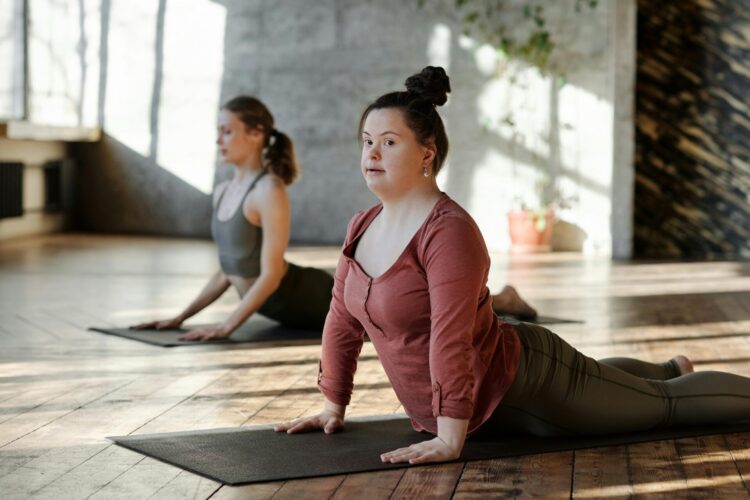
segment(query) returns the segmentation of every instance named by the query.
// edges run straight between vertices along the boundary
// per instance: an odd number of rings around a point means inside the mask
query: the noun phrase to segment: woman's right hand
[[[154,321],[138,324],[130,327],[130,329],[141,330],[149,329],[162,330],[171,329],[175,329],[180,327],[183,321],[180,318],[176,317],[171,319]]]
[[[319,430],[323,430],[327,435],[338,431],[342,429],[344,424],[344,419],[342,414],[328,410],[323,410],[320,414],[313,416],[300,418],[275,426],[273,430],[277,432],[285,432],[289,434]]]

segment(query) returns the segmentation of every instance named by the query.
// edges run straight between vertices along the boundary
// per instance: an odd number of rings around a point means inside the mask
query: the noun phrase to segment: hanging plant
[[[462,20],[464,34],[475,38],[494,47],[508,58],[521,58],[544,72],[548,71],[550,58],[556,46],[548,27],[544,1],[530,0],[521,5],[511,0],[454,0],[454,4]],[[510,35],[511,29],[517,27],[508,24],[508,18],[513,16],[504,15],[522,7],[522,17],[531,25],[527,35],[519,39]],[[575,0],[574,10],[579,13],[585,8],[595,9],[599,0]],[[417,0],[420,9],[428,0]]]

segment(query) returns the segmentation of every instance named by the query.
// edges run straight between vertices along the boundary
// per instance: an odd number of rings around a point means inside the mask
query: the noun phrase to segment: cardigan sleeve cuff
[[[327,399],[333,403],[340,405],[349,405],[351,398],[351,392],[338,391],[327,386],[322,380],[318,385],[320,391],[325,397]]]
[[[317,381],[319,389],[324,396],[330,401],[336,404],[343,405],[348,405],[350,401],[353,388],[353,385],[351,381],[347,383],[323,375],[322,367],[322,363],[319,361],[318,379]]]
[[[458,419],[470,419],[473,415],[473,402],[470,398],[454,399],[445,399],[442,395],[442,387],[437,383],[433,383],[433,396],[432,400],[433,414],[436,417],[443,416]]]

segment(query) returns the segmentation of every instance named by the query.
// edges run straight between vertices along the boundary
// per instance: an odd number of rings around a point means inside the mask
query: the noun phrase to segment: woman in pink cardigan
[[[491,296],[486,286],[490,260],[480,232],[470,215],[438,188],[435,178],[446,157],[449,142],[435,106],[444,104],[451,87],[443,68],[428,67],[406,80],[407,91],[385,94],[367,108],[360,121],[362,148],[361,170],[369,188],[383,203],[356,215],[350,223],[336,273],[331,306],[325,323],[318,385],[325,398],[322,413],[276,426],[275,430],[291,433],[321,429],[330,434],[342,428],[365,331],[374,345],[388,377],[415,430],[433,433],[434,438],[380,455],[383,462],[425,463],[458,458],[467,435],[484,426],[543,435],[625,432],[679,424],[713,423],[750,418],[750,379],[721,372],[692,373],[691,361],[681,355],[659,365],[621,357],[599,361],[583,356],[554,333],[533,324],[501,322],[493,312]]]

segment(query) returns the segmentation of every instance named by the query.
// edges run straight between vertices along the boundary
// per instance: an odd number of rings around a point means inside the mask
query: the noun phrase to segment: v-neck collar
[[[440,197],[435,203],[426,216],[419,227],[412,236],[399,255],[389,267],[382,273],[376,277],[372,277],[364,270],[359,262],[355,259],[354,255],[358,244],[361,238],[374,220],[383,211],[383,205],[380,204],[375,207],[367,214],[354,235],[345,247],[343,251],[344,256],[354,263],[361,273],[368,279],[373,282],[377,282],[387,278],[398,266],[408,253],[411,248],[417,241],[429,222],[433,219],[435,213],[439,206],[449,198],[445,192],[441,192]]]

